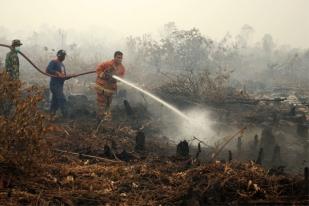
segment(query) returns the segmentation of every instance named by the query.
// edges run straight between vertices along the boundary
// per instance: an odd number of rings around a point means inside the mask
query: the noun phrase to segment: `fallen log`
[[[124,162],[116,160],[113,160],[101,157],[90,155],[78,153],[64,150],[56,149],[52,150],[54,151],[59,152],[61,153],[64,153],[74,155],[86,157],[90,158],[94,158],[95,159],[104,161],[114,163],[124,163]]]

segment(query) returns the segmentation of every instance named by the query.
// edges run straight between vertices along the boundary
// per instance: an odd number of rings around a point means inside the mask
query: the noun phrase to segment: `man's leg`
[[[64,95],[60,97],[59,101],[58,101],[60,106],[61,112],[64,118],[67,118],[68,117],[68,113],[66,101],[65,97]]]
[[[56,89],[52,87],[54,86],[51,86],[52,100],[51,98],[50,113],[53,115],[55,115],[58,108],[57,94],[55,90]]]
[[[97,91],[97,120],[100,121],[104,118],[106,104],[106,100],[104,94],[105,93],[101,91]]]
[[[110,109],[112,101],[112,95],[105,95],[106,102],[105,109],[105,118],[106,120],[110,120],[112,119],[112,115]]]
[[[106,95],[105,97],[106,99],[106,112],[110,112],[111,102],[112,104],[112,97],[114,96],[110,95]]]
[[[57,101],[60,108],[62,114],[65,119],[68,115],[66,101],[65,96],[63,92],[63,86],[61,86],[59,85],[57,92]]]

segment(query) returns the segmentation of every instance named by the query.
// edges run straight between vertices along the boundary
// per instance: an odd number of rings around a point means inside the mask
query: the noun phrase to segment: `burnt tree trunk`
[[[232,160],[232,153],[229,149],[228,154],[228,161],[231,162]]]
[[[280,166],[282,163],[280,148],[280,146],[276,145],[274,149],[272,160],[272,165],[276,166]]]
[[[144,151],[145,149],[145,136],[144,132],[140,131],[139,131],[136,136],[136,140],[135,149],[136,152]]]
[[[183,141],[181,141],[177,146],[176,154],[177,156],[186,158],[189,157],[189,146],[187,141],[185,140]]]
[[[240,137],[242,136],[238,137],[237,142],[237,154],[239,160],[241,158],[242,148],[242,137]]]
[[[134,113],[132,109],[132,108],[127,100],[125,100],[123,101],[124,105],[127,115],[131,117],[131,115],[132,117]]]
[[[258,164],[262,165],[263,158],[264,154],[263,155],[264,151],[263,153],[263,148],[260,148],[256,162]]]

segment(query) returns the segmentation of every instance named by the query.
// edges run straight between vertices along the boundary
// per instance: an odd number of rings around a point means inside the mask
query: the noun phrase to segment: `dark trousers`
[[[66,99],[65,98],[63,91],[63,84],[51,83],[50,85],[50,89],[52,94],[52,98],[51,102],[50,111],[52,114],[56,114],[56,110],[57,111],[59,107],[61,111],[63,116],[66,117],[67,117]]]

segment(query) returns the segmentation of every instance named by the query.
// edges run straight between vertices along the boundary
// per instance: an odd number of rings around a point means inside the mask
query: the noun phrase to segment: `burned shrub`
[[[32,87],[23,89],[20,81],[15,81],[11,80],[3,73],[0,77],[0,106],[1,104],[0,113],[0,161],[11,165],[25,172],[29,171],[34,167],[38,167],[43,160],[46,161],[48,152],[43,136],[48,130],[47,120],[45,115],[37,109],[37,105],[42,99],[40,89],[36,87]]]
[[[185,140],[183,141],[182,141],[177,145],[176,154],[178,157],[182,157],[186,158],[189,157],[189,146],[187,141]]]
[[[185,71],[179,74],[172,78],[170,78],[168,82],[160,87],[160,91],[167,94],[174,95],[185,96],[192,99],[199,100],[214,102],[221,102],[226,98],[228,94],[227,83],[231,73],[219,73],[215,75],[212,75],[206,70],[202,72],[196,72],[193,70],[188,70],[190,71]]]

